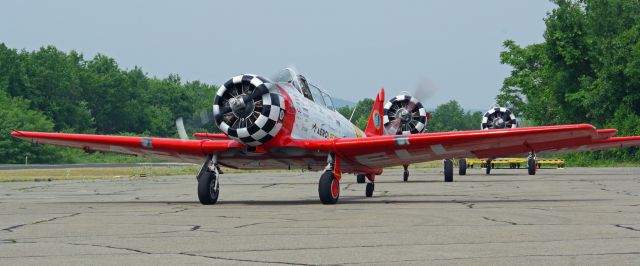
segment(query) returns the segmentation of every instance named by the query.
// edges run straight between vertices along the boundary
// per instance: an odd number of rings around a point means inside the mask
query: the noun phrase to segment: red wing
[[[214,141],[204,140],[187,140],[164,138],[123,136],[53,133],[20,131],[13,131],[12,136],[19,138],[38,144],[39,143],[78,148],[84,149],[86,151],[100,151],[134,155],[167,160],[176,160],[201,163],[208,154],[223,152],[233,148],[239,148],[245,146],[233,140],[218,140]]]
[[[607,149],[629,147],[636,146],[640,146],[640,136],[632,136],[630,137],[615,137],[602,139],[598,140],[594,140],[590,143],[577,146],[548,150],[542,152],[539,154],[552,154],[567,153],[585,151],[603,150]]]
[[[573,125],[521,128],[500,130],[484,130],[418,134],[408,135],[381,136],[362,138],[310,141],[303,142],[305,149],[311,150],[336,152],[344,160],[346,164],[358,169],[364,167],[375,169],[440,159],[473,157],[484,158],[502,157],[511,155],[524,154],[530,151],[539,151],[578,146],[591,143],[593,138],[598,138],[598,133],[592,125],[585,124]],[[611,132],[602,132],[608,134]]]

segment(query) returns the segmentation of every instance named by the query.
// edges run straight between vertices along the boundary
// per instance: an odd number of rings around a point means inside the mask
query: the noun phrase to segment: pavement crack
[[[144,251],[137,249],[121,247],[118,247],[106,245],[91,244],[71,243],[66,243],[70,245],[83,246],[88,246],[105,248],[129,251],[144,254],[152,254],[154,253]]]
[[[173,211],[161,212],[154,214],[157,215],[170,214],[183,212],[189,210],[189,208],[180,208],[182,209],[175,210]]]
[[[2,231],[13,232],[14,229],[17,229],[21,227],[29,225],[33,225],[43,223],[50,222],[59,219],[71,217],[81,214],[82,213],[73,213],[73,214],[55,217],[49,219],[41,220],[36,221],[31,223],[20,224],[12,226],[2,229]]]
[[[261,189],[263,189],[275,186],[278,184],[274,183],[272,184],[270,184],[262,186]]]
[[[233,227],[234,228],[236,229],[241,228],[257,225],[269,223],[270,222],[255,222],[257,223],[253,223],[241,225]]]
[[[636,231],[640,232],[640,229],[628,226],[624,226],[619,224],[615,224],[614,226],[620,228],[626,229],[629,230]]]
[[[517,223],[509,221],[497,220],[489,217],[483,216],[483,219],[490,221],[496,222],[505,223],[513,225],[518,225]]]
[[[202,227],[199,225],[195,225],[191,227],[189,231],[195,231],[200,229]]]
[[[465,201],[460,201],[459,203],[471,209],[472,208],[474,207],[475,203],[463,202]]]
[[[310,265],[314,265],[312,264],[297,263],[278,261],[265,261],[246,259],[239,259],[229,258],[216,256],[198,255],[200,254],[188,253],[183,252],[181,253],[176,253],[178,254],[188,256],[205,258],[219,260],[231,261],[240,262],[259,263],[268,264],[273,264],[294,265],[303,265],[305,266]]]

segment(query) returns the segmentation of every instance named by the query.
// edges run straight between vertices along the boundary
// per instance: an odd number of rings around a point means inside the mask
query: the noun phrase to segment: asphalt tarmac
[[[488,177],[479,169],[470,169],[467,176],[454,175],[454,183],[443,183],[440,169],[412,169],[409,183],[402,182],[400,170],[389,170],[379,177],[373,198],[364,198],[364,184],[355,184],[355,177],[344,175],[339,205],[324,206],[319,203],[317,192],[318,173],[305,172],[230,174],[222,176],[219,205],[203,206],[197,202],[195,177],[151,178],[135,180],[31,182],[0,183],[0,265],[42,264],[47,265],[119,265],[142,264],[165,265],[188,264],[288,264],[292,265],[331,264],[397,265],[452,264],[513,265],[527,264],[640,265],[640,168],[569,168],[564,170],[542,170],[535,176],[528,176],[524,170],[496,170]]]

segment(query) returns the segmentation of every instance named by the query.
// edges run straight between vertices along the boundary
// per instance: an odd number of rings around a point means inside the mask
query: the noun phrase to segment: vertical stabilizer
[[[384,89],[383,87],[376,97],[373,105],[365,131],[366,136],[379,136],[384,135],[382,117],[383,119],[384,95]]]

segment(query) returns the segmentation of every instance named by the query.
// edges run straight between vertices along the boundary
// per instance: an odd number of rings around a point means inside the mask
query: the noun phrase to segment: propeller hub
[[[229,105],[234,115],[242,120],[247,117],[251,115],[254,111],[255,108],[254,101],[250,99],[244,99],[247,98],[242,96],[244,95],[239,95],[239,96],[232,98],[229,99]]]
[[[406,123],[410,121],[411,121],[411,114],[408,110],[404,108],[400,108],[396,113],[396,117],[401,119],[402,123]]]
[[[505,121],[501,118],[496,118],[498,119],[495,119],[493,123],[495,129],[496,128],[503,128],[507,125],[505,125]]]

